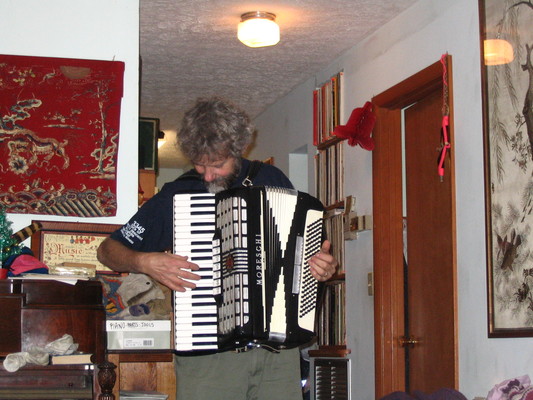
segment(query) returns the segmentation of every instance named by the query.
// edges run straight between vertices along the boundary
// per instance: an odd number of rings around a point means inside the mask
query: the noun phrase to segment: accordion
[[[201,351],[213,352],[237,349],[250,345],[271,347],[277,349],[294,347],[309,342],[314,336],[319,284],[311,275],[308,260],[321,249],[323,228],[323,207],[320,201],[305,193],[283,188],[254,186],[227,190],[218,194],[200,193],[175,194],[174,199],[174,253],[188,256],[190,261],[199,265],[200,281],[196,281],[196,288],[185,292],[174,292],[174,318],[175,350],[179,352]]]

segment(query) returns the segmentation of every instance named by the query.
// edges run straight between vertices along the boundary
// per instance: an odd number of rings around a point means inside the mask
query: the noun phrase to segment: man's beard
[[[220,177],[210,182],[204,182],[209,193],[215,194],[225,190],[229,189],[238,176],[241,168],[241,159],[235,160],[234,170],[231,174],[224,177]]]
[[[232,175],[224,177],[219,178],[211,182],[205,182],[208,192],[215,194],[225,190],[229,188],[233,182],[237,175],[233,174]]]

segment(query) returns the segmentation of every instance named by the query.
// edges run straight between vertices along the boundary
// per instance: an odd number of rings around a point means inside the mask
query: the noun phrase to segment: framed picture
[[[151,118],[139,117],[139,169],[158,170],[158,150],[157,143],[160,129],[159,126],[159,119],[155,118]]]
[[[488,290],[488,337],[533,337],[533,90],[533,54],[533,4],[518,0],[479,0],[480,15],[483,109],[484,121],[486,226]]]
[[[96,265],[96,273],[113,273],[113,271],[102,264],[97,260],[96,251],[101,242],[122,225],[108,224],[59,222],[55,221],[31,221],[41,225],[41,229],[31,236],[31,249],[36,257],[48,266],[56,266],[66,262],[82,263]]]

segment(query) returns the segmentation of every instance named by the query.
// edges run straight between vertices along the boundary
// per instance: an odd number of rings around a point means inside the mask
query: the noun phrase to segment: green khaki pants
[[[200,356],[176,356],[175,364],[177,380],[177,400],[183,400],[298,400],[302,400],[299,348],[284,350],[279,353],[274,353],[258,348],[243,353],[227,352],[217,354]]]

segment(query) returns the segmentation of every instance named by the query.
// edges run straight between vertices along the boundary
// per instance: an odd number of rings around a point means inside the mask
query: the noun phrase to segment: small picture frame
[[[153,118],[139,117],[139,149],[138,147],[139,154],[139,169],[152,170],[158,171],[158,147],[157,145],[160,128],[159,118]]]
[[[102,264],[97,259],[97,249],[101,242],[122,225],[72,222],[44,221],[31,221],[41,225],[41,229],[31,236],[31,249],[35,257],[48,266],[48,267],[61,265],[66,262],[69,263],[95,264],[97,273],[116,273]]]

